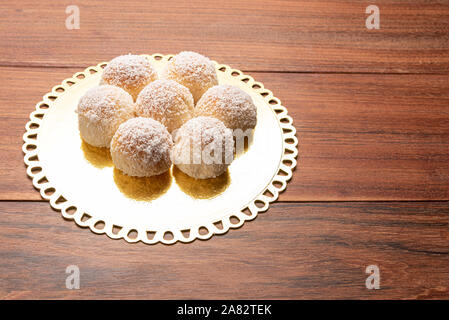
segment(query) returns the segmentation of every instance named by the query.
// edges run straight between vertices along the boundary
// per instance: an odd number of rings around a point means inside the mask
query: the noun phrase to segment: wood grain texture
[[[366,298],[449,298],[449,203],[312,203],[306,204],[276,203],[271,210],[240,228],[209,240],[171,246],[159,245],[129,244],[122,240],[112,240],[103,235],[96,235],[63,219],[45,203],[0,202],[0,297],[9,299],[20,298],[150,298],[195,299],[228,298],[247,299]],[[381,290],[367,290],[365,268],[371,264],[379,265],[381,276]],[[81,290],[65,289],[66,269],[70,264],[80,267]]]
[[[449,200],[449,77],[442,75],[408,75],[294,74],[250,73],[280,98],[291,114],[298,132],[300,154],[298,167],[286,191],[280,199],[285,201],[376,200]],[[25,122],[34,106],[49,89],[81,69],[73,68],[16,68],[2,67],[0,71],[0,115],[5,125],[0,127],[0,200],[40,200],[40,195],[33,188],[25,173],[21,148]],[[34,85],[24,86],[26,82]]]
[[[118,55],[130,52],[144,53],[157,51],[161,53],[174,53],[184,50],[194,50],[243,70],[271,71],[332,72],[350,72],[449,73],[449,6],[447,1],[409,0],[405,1],[385,0],[376,1],[381,13],[381,26],[379,30],[368,30],[365,26],[366,14],[365,9],[372,2],[360,1],[213,1],[209,0],[195,1],[116,1],[104,0],[75,2],[80,7],[81,25],[80,30],[69,30],[65,28],[66,6],[73,5],[73,1],[29,1],[4,2],[0,3],[0,46],[1,50],[0,65],[71,66],[79,67],[110,59]]]

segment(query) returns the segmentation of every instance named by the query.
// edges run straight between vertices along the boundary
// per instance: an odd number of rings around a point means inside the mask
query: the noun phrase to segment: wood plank
[[[262,74],[256,74],[262,80],[267,79],[267,86],[275,92],[292,115],[298,132],[299,144],[299,166],[287,191],[281,199],[310,201],[320,200],[449,200],[449,82],[447,76],[381,75],[344,75],[340,74],[322,75],[277,75],[273,77]]]
[[[243,70],[272,71],[366,72],[435,73],[449,73],[449,7],[445,1],[410,0],[404,1],[384,0],[376,1],[381,13],[380,30],[368,30],[365,26],[367,3],[362,1],[237,1],[186,0],[180,1],[118,1],[103,0],[89,1],[77,1],[80,11],[81,24],[79,30],[67,30],[65,24],[66,17],[65,8],[74,2],[35,1],[28,0],[0,3],[0,51],[0,65],[69,66],[84,66],[130,52],[139,53],[174,53],[184,50],[195,50]]]
[[[362,298],[396,299],[409,298],[449,298],[449,228],[448,203],[309,203],[305,204],[289,203],[275,204],[271,210],[241,228],[209,240],[171,246],[159,245],[129,244],[122,240],[112,240],[103,235],[96,235],[63,219],[45,203],[0,202],[0,298],[69,298],[206,299],[243,299]],[[66,269],[70,264],[80,267],[80,290],[65,289]],[[368,290],[365,286],[367,265],[377,265],[380,270],[380,290]]]
[[[296,74],[250,73],[280,98],[293,117],[300,142],[299,166],[287,190],[280,199],[285,201],[348,200],[449,200],[449,77],[442,75],[399,75]],[[0,129],[0,200],[37,200],[41,197],[33,188],[25,173],[21,148],[25,122],[34,106],[49,89],[75,72],[76,68],[4,68],[0,69],[0,113],[3,124]]]

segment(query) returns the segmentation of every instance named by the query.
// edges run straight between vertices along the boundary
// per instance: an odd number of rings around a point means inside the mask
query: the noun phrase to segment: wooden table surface
[[[232,299],[373,298],[380,299],[449,298],[449,1],[404,0],[352,1],[99,1],[19,1],[0,3],[0,298],[67,298]],[[293,117],[299,141],[298,166],[286,191],[268,211],[239,229],[209,240],[171,246],[132,244],[95,234],[66,221],[43,200],[27,178],[21,149],[24,126],[33,107],[50,88],[86,67],[125,53],[176,53],[183,50],[193,50],[248,73],[275,93]],[[374,3],[380,8],[380,30],[369,30],[365,27],[366,7]],[[66,268],[69,264],[79,266],[81,274],[80,290],[66,290]],[[380,270],[380,290],[368,290],[365,286],[367,265],[377,265]],[[68,30],[65,25],[67,6],[73,4],[80,8],[80,29]]]

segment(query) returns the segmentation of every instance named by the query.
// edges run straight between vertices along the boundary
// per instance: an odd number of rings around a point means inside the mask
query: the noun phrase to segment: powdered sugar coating
[[[133,99],[127,92],[120,88],[109,85],[102,85],[90,89],[81,97],[77,108],[79,128],[81,136],[85,141],[91,145],[99,147],[109,147],[111,139],[120,124],[133,117],[135,112]]]
[[[131,119],[120,125],[111,142],[111,154],[114,165],[126,174],[140,177],[158,175],[170,169],[171,161],[170,155],[173,144],[171,136],[163,125],[154,119],[139,117]]]
[[[140,91],[149,83],[157,79],[157,73],[149,61],[149,60],[142,56],[129,54],[125,55],[119,56],[111,60],[104,69],[100,83],[114,85],[120,87],[130,93],[134,100],[136,99]]]
[[[192,95],[186,87],[172,80],[160,79],[152,82],[141,91],[136,102],[136,112],[137,116],[148,117],[152,118],[160,122],[166,126],[169,132],[171,132],[178,128],[187,121],[192,118],[194,110],[194,103]]]
[[[161,75],[162,78],[174,80],[188,88],[192,94],[195,102],[198,101],[203,94],[209,88],[218,84],[217,74],[214,63],[206,57],[197,53],[189,51],[183,51],[176,55],[168,62]]]
[[[220,120],[210,117],[197,117],[186,122],[180,129],[175,131],[174,136],[175,143],[172,154],[172,161],[182,171],[188,175],[197,179],[215,178],[225,172],[227,168],[232,161],[234,156],[234,144],[232,131],[224,126]]]
[[[198,102],[194,112],[198,116],[211,116],[220,119],[229,129],[241,129],[243,130],[252,129],[256,126],[257,120],[257,109],[253,102],[251,97],[244,91],[236,86],[228,85],[218,85],[209,89]]]

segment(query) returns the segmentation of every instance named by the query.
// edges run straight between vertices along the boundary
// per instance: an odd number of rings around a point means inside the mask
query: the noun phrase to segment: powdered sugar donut
[[[257,122],[257,110],[250,96],[244,91],[236,86],[226,85],[218,85],[209,89],[201,98],[198,102],[195,109],[195,114],[198,116],[211,116],[220,119],[229,129],[240,129],[245,130],[254,128]]]
[[[128,54],[126,55],[119,56],[111,60],[104,69],[101,80],[101,84],[108,84],[117,86],[122,88],[126,91],[136,100],[139,93],[149,83],[157,79],[157,73],[149,61],[144,56]]]
[[[197,117],[186,122],[180,129],[175,131],[174,139],[175,143],[172,153],[172,161],[181,171],[194,178],[201,179],[214,178],[224,173],[234,157],[234,144],[232,131],[224,126],[220,120],[209,117]]]
[[[183,85],[189,89],[193,96],[195,103],[197,102],[206,90],[213,86],[218,84],[216,71],[214,63],[206,57],[198,53],[187,51],[183,51],[176,55],[168,62],[161,75],[162,78],[173,80]]]
[[[140,117],[131,119],[120,125],[111,142],[111,152],[112,160],[116,168],[122,171],[127,175],[140,177],[158,175],[170,169],[171,161],[170,154],[173,144],[171,136],[162,124],[153,119]]]
[[[112,138],[119,125],[134,116],[134,103],[132,98],[127,92],[120,88],[108,85],[102,85],[90,89],[81,97],[77,109],[80,134],[84,141],[93,146],[100,147],[109,147]]]
[[[192,95],[186,87],[172,80],[159,79],[152,82],[141,91],[136,102],[136,112],[137,116],[148,117],[155,119],[165,125],[170,133],[179,127],[193,117],[193,113],[194,103]]]

